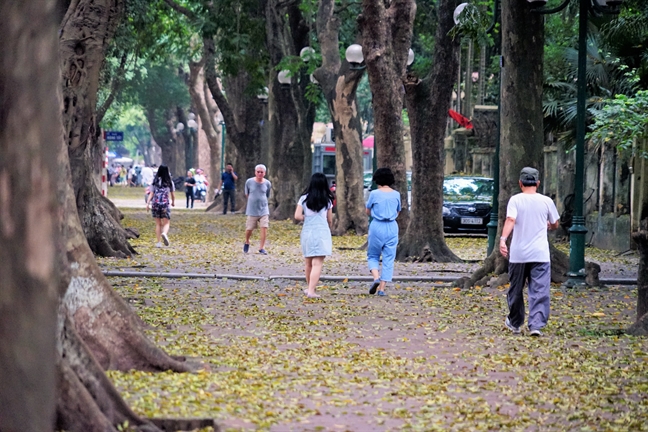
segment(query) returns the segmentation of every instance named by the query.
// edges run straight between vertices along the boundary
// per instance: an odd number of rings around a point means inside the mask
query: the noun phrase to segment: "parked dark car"
[[[466,176],[449,176],[444,178],[443,189],[443,195],[444,201],[443,210],[444,232],[479,232],[486,233],[492,206],[493,188],[493,179],[484,177]]]

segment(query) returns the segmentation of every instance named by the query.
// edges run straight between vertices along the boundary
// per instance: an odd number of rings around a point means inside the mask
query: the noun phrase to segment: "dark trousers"
[[[546,326],[550,313],[550,299],[551,263],[542,263],[532,262],[530,263],[509,263],[509,275],[510,287],[507,294],[507,300],[509,308],[509,313],[508,317],[512,326],[517,327],[521,327],[524,322],[525,314],[525,308],[523,294],[524,283],[528,283],[528,289],[529,313],[528,326],[530,330],[538,330]]]
[[[194,204],[194,197],[193,192],[185,192],[186,194],[186,208],[193,208]]]
[[[228,200],[230,203],[230,211],[233,212],[235,211],[235,190],[231,189],[233,190],[224,189],[222,193],[223,197],[223,214],[227,214],[228,204]]]

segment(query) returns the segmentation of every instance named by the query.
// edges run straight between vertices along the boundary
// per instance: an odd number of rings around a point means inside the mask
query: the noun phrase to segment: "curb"
[[[120,271],[102,271],[106,277],[139,277],[146,278],[150,277],[163,278],[200,278],[267,281],[281,279],[292,280],[304,280],[304,275],[271,275],[267,277],[246,275],[228,274],[192,273],[150,272]],[[453,282],[461,277],[461,273],[449,276],[394,276],[393,281],[447,282]],[[322,275],[319,280],[332,281],[357,281],[368,282],[373,281],[373,277],[369,276],[350,275],[344,276],[330,276]],[[603,278],[599,281],[605,285],[637,285],[637,279],[627,278]]]

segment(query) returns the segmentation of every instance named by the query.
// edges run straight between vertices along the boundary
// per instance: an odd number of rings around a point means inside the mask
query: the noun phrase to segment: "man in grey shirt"
[[[245,194],[247,198],[246,216],[247,214],[246,225],[245,245],[243,249],[244,253],[248,253],[250,244],[249,243],[250,238],[253,231],[258,225],[261,233],[260,238],[259,253],[267,256],[267,252],[264,248],[269,224],[269,212],[268,199],[270,195],[271,187],[271,182],[264,178],[266,174],[266,168],[264,164],[260,164],[255,167],[255,177],[248,179],[245,184]]]

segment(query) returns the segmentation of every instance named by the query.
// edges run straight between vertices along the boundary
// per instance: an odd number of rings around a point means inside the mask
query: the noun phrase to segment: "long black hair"
[[[327,177],[322,173],[313,173],[309,186],[305,189],[302,195],[308,195],[304,203],[311,211],[318,212],[325,208],[334,201],[334,196],[329,187]]]
[[[153,185],[157,187],[168,187],[170,188],[172,184],[172,180],[170,176],[168,167],[165,165],[161,165],[159,168],[153,181]]]

